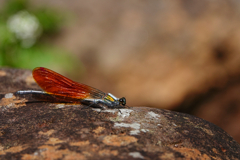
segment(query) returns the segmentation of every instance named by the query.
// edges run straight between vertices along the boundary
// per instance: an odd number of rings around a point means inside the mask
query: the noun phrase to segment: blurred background
[[[81,82],[113,94],[118,97],[126,97],[128,106],[144,106],[174,110],[194,115],[209,121],[221,127],[240,143],[240,17],[240,0],[220,0],[216,1],[206,0],[196,0],[140,1],[86,0],[73,0],[69,1],[61,0],[43,0],[39,1],[27,0],[0,0],[0,66],[30,69],[40,66],[46,67],[56,71],[76,81]]]

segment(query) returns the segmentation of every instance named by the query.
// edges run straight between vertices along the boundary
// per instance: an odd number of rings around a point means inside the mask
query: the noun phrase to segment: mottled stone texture
[[[69,104],[60,104],[41,102],[36,103],[32,102],[30,104],[31,95],[18,97],[11,93],[21,89],[39,89],[31,77],[31,72],[22,70],[12,69],[0,69],[0,89],[1,94],[0,109],[0,159],[99,159],[240,159],[240,145],[222,129],[213,124],[199,118],[186,114],[165,110],[146,107],[131,107],[119,110],[111,109],[103,110],[90,108],[86,106]]]

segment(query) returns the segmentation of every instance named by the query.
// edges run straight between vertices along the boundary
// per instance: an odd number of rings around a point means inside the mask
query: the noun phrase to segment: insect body
[[[116,98],[115,96],[110,93],[105,93],[100,90],[97,89],[84,84],[73,81],[49,69],[42,67],[38,67],[34,69],[32,73],[34,78],[37,83],[44,91],[26,90],[21,91],[17,91],[16,94],[31,94],[46,95],[50,95],[54,97],[63,99],[65,101],[63,102],[76,103],[88,104],[91,106],[97,106],[101,108],[105,107],[105,106],[109,108],[123,108],[126,104],[126,100],[124,97],[120,98]]]

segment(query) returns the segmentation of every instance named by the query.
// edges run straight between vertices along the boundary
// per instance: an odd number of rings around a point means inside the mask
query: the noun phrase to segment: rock
[[[98,159],[240,159],[240,145],[230,136],[220,128],[213,124],[204,120],[190,115],[167,110],[144,107],[132,107],[121,109],[105,109],[107,110],[95,109],[83,105],[65,104],[57,104],[49,102],[42,102],[34,103],[28,96],[18,97],[12,93],[21,89],[39,89],[31,79],[31,75],[29,71],[10,69],[0,69],[0,75],[1,97],[0,106],[0,158],[3,159]]]

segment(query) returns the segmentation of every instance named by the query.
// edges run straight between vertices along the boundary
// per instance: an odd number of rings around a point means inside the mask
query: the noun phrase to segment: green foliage
[[[27,0],[8,0],[5,5],[6,6],[2,7],[3,9],[1,13],[1,16],[2,14],[4,19],[5,17],[5,19],[9,17],[9,16],[14,14],[18,12],[19,11],[23,10],[27,10],[28,6]]]
[[[73,69],[73,66],[77,66],[80,67],[79,62],[77,62],[75,58],[62,49],[51,46],[51,44],[46,44],[45,40],[59,33],[63,20],[63,16],[57,12],[53,10],[45,8],[41,9],[37,9],[33,7],[30,7],[27,0],[9,0],[5,2],[0,13],[0,66],[7,66],[12,67],[33,69],[35,67],[39,66],[43,66],[51,68],[60,68]]]
[[[63,18],[59,15],[57,15],[54,11],[45,9],[43,9],[39,10],[39,11],[35,13],[35,15],[38,19],[41,25],[44,32],[44,34],[48,34],[55,33],[59,30],[60,26],[61,22],[62,24]]]

